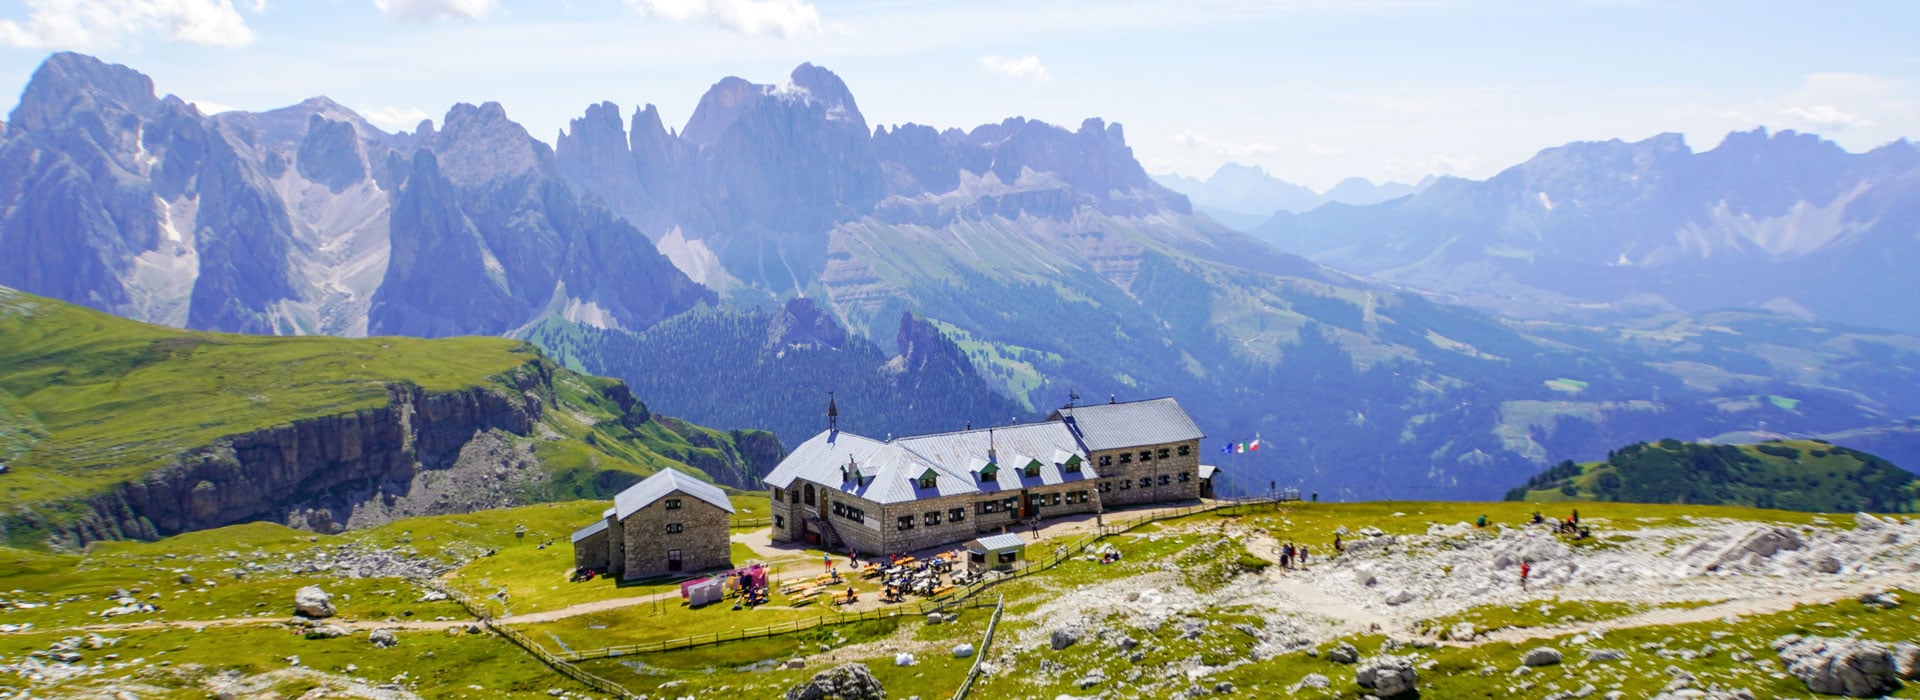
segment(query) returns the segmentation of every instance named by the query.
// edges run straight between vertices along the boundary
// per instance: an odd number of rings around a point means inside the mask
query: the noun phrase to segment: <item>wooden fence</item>
[[[1004,611],[1004,596],[1001,596],[996,604],[981,643],[975,651],[974,660],[965,678],[953,696],[953,700],[965,700],[970,693],[974,684],[980,674],[982,664],[986,658],[998,624]]]
[[[985,601],[972,602],[981,593],[1000,584],[1048,570],[1083,553],[1102,539],[1127,532],[1152,522],[1179,518],[1225,508],[1236,508],[1255,501],[1265,503],[1271,499],[1239,499],[1208,502],[1173,510],[1147,514],[1103,523],[1096,532],[1058,545],[1043,559],[1029,559],[1027,566],[961,587],[941,597],[914,604],[857,613],[839,613],[774,625],[659,641],[567,652],[557,656],[573,661],[662,652],[735,641],[783,635],[817,627],[960,609],[990,607]]]
[[[464,592],[454,588],[440,586],[431,581],[419,581],[420,585],[440,591],[459,604],[475,617],[483,628],[502,637],[535,657],[553,670],[597,691],[622,700],[641,700],[641,696],[610,680],[582,669],[556,656],[518,630],[506,626],[493,624],[491,611],[479,604]]]
[[[979,594],[996,585],[1051,569],[1080,554],[1107,537],[1122,534],[1149,523],[1223,509],[1239,509],[1249,505],[1274,502],[1272,498],[1249,498],[1218,501],[1103,523],[1096,533],[1058,545],[1046,559],[1032,561],[1017,571],[976,582],[937,599],[923,601],[915,605],[855,613],[839,613],[774,625],[676,639],[555,654],[509,625],[494,623],[492,606],[475,600],[463,591],[431,581],[419,581],[419,585],[445,593],[474,616],[483,627],[515,644],[559,673],[597,691],[622,700],[637,700],[642,697],[614,682],[575,666],[574,661],[660,652],[741,640],[779,636],[817,627],[965,609],[990,607],[984,600],[976,600]],[[963,700],[971,691],[1004,610],[1004,596],[992,605],[994,610],[974,662],[954,698]]]

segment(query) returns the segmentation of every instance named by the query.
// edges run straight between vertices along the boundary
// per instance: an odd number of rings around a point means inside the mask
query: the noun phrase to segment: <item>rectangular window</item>
[[[775,529],[785,529],[784,516],[775,514],[774,517],[774,525]]]
[[[962,522],[965,518],[965,508],[951,508],[948,512],[948,520],[951,522]]]
[[[1102,481],[1099,485],[1099,491],[1103,493],[1107,493],[1111,492],[1112,481]]]
[[[1152,460],[1152,451],[1144,450],[1139,453],[1139,460],[1142,462],[1146,462]]]
[[[1013,512],[1017,511],[1018,505],[1018,497],[1010,497],[1003,500],[1003,508],[1009,512]]]
[[[1190,481],[1190,473],[1184,471],[1179,473],[1178,480],[1183,483],[1186,483]]]
[[[1029,464],[1024,470],[1024,476],[1027,478],[1034,478],[1039,476],[1039,466],[1036,464]]]
[[[1166,486],[1170,484],[1171,476],[1163,474],[1158,476],[1158,482],[1160,486]]]
[[[1182,445],[1178,447],[1178,454],[1183,457],[1191,455],[1191,446],[1187,445]]]
[[[667,510],[676,510],[682,508],[682,503],[681,499],[675,498],[670,498],[665,501]]]
[[[925,513],[923,517],[924,521],[924,524],[931,527],[937,525],[941,522],[941,515],[938,511]]]
[[[668,550],[667,561],[667,567],[669,571],[674,572],[681,571],[683,567],[681,550]]]
[[[846,507],[842,512],[843,517],[858,522],[864,522],[864,512],[856,508]]]
[[[1112,462],[1112,455],[1102,455],[1099,459],[1099,466],[1110,466]]]
[[[669,523],[665,525],[667,534],[679,534],[684,531],[684,527],[682,523]]]
[[[1068,473],[1080,473],[1082,464],[1080,460],[1074,459],[1069,461],[1065,464],[1065,468]]]
[[[1157,458],[1162,459],[1166,459],[1170,457],[1170,448],[1159,448],[1157,451]]]
[[[1050,501],[1050,505],[1060,505],[1062,501],[1062,497],[1060,493],[1055,493],[1051,495]]]
[[[784,495],[784,490],[778,487],[774,487],[771,500],[776,503],[785,500]]]
[[[914,518],[910,515],[905,516],[900,516],[897,520],[897,530],[909,530],[914,528]]]
[[[1138,480],[1138,486],[1141,488],[1149,488],[1151,485],[1151,479],[1148,477],[1140,477]]]
[[[936,487],[936,477],[932,475],[928,475],[921,478],[919,482],[919,487],[923,489],[932,489]]]
[[[1133,482],[1130,480],[1126,480],[1124,479],[1119,482],[1119,488],[1123,491],[1131,489]]]
[[[983,514],[994,513],[999,511],[1000,502],[996,500],[990,500],[978,504],[979,512]]]
[[[1130,464],[1132,461],[1132,453],[1123,453],[1119,455],[1119,464]]]

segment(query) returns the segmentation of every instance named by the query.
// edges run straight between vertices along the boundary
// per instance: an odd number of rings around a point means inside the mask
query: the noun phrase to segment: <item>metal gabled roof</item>
[[[1006,533],[979,537],[975,541],[983,550],[993,551],[1023,547],[1028,543],[1017,534]]]
[[[571,537],[571,542],[576,543],[592,535],[607,530],[608,524],[606,520],[602,519],[579,529],[574,532]]]
[[[679,492],[711,504],[733,514],[735,510],[725,492],[715,485],[699,480],[673,468],[665,468],[615,496],[615,518],[621,520],[674,492]]]
[[[1094,404],[1056,411],[1052,419],[1062,420],[1070,416],[1076,434],[1089,451],[1095,451],[1172,443],[1205,438],[1204,434],[1174,398],[1169,397],[1122,403]]]

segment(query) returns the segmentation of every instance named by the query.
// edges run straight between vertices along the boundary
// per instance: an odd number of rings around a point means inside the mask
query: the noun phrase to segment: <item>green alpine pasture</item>
[[[778,441],[761,431],[718,431],[652,413],[615,381],[556,368],[530,343],[486,336],[439,339],[392,338],[272,337],[196,332],[138,323],[61,302],[0,288],[0,465],[0,516],[9,544],[42,547],[41,528],[70,516],[80,501],[173,463],[178,455],[228,437],[305,420],[385,407],[395,387],[413,386],[430,393],[478,388],[511,389],[517,374],[550,370],[552,382],[538,437],[526,437],[548,477],[529,488],[525,500],[548,501],[605,497],[665,467],[744,484],[752,481],[750,451],[763,459],[779,455]]]

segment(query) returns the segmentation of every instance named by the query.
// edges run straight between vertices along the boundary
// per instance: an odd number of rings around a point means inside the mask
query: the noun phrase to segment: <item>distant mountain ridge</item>
[[[1501,312],[1549,316],[1568,309],[1589,313],[1595,305],[1693,312],[1732,307],[1763,307],[1834,322],[1920,333],[1920,310],[1906,301],[1920,295],[1920,285],[1898,262],[1920,258],[1920,148],[1901,140],[1863,153],[1850,153],[1812,134],[1758,130],[1732,133],[1715,149],[1694,153],[1676,133],[1630,143],[1617,140],[1554,147],[1485,181],[1447,179],[1410,198],[1363,207],[1328,207],[1296,215],[1283,214],[1251,231],[1281,248],[1341,269],[1437,292]]]
[[[1261,167],[1229,162],[1222,165],[1206,180],[1171,173],[1151,176],[1156,182],[1189,198],[1196,209],[1230,226],[1244,230],[1266,221],[1277,212],[1304,212],[1328,203],[1368,205],[1418,193],[1437,179],[1430,175],[1415,184],[1392,182],[1376,184],[1363,177],[1348,177],[1322,193],[1272,176]]]
[[[679,133],[662,125],[656,109],[594,104],[548,150],[492,104],[454,106],[440,128],[376,137],[322,99],[263,115],[199,116],[182,103],[181,134],[214,133],[233,155],[207,159],[159,121],[113,106],[151,86],[88,58],[57,54],[43,73],[101,81],[55,80],[82,107],[57,112],[71,130],[7,126],[15,160],[0,159],[0,192],[16,208],[0,211],[0,250],[67,266],[23,265],[17,272],[99,269],[97,288],[44,276],[28,280],[127,313],[206,307],[188,321],[275,332],[506,334],[533,339],[570,364],[632,379],[677,414],[699,423],[804,433],[824,393],[841,385],[875,405],[860,412],[870,434],[905,433],[1046,412],[1071,396],[1178,397],[1207,432],[1221,441],[1263,436],[1269,451],[1219,458],[1224,490],[1311,483],[1331,497],[1493,497],[1551,460],[1669,434],[1695,438],[1762,429],[1792,434],[1871,433],[1878,442],[1910,442],[1913,432],[1882,430],[1920,412],[1920,338],[1757,311],[1658,315],[1615,325],[1510,321],[1319,265],[1221,225],[1145,175],[1119,125],[1092,118],[1071,129],[1016,117],[967,130],[868,125],[846,84],[820,66],[800,65],[780,85],[721,79]],[[137,165],[97,171],[63,166],[98,150]],[[156,195],[185,239],[169,249]],[[208,178],[166,175],[179,165],[217,165]],[[50,206],[25,194],[41,184],[70,203]],[[90,222],[75,229],[39,221],[69,212]],[[814,310],[787,314],[802,296]]]
[[[414,134],[386,134],[324,97],[272,112],[206,115],[175,97],[157,98],[147,76],[79,54],[54,54],[37,70],[0,139],[0,245],[10,252],[0,264],[0,283],[130,317],[180,327],[268,334],[498,334],[532,321],[552,309],[609,326],[643,327],[712,297],[678,272],[624,221],[574,195],[556,176],[550,150],[510,122],[497,104],[454,106],[439,133],[427,125]]]

